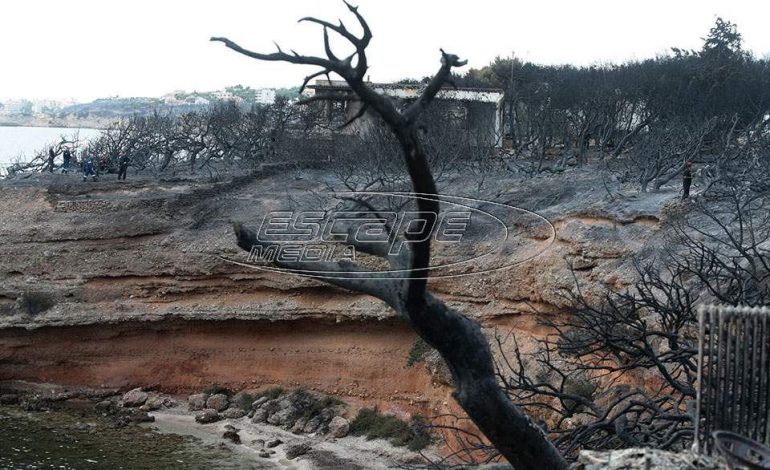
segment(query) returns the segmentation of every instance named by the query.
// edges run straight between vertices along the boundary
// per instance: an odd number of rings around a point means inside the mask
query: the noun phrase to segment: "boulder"
[[[253,445],[259,448],[264,448],[265,446],[265,440],[263,439],[254,439],[256,440],[252,440],[252,445]]]
[[[201,393],[199,394],[193,394],[188,397],[188,407],[189,411],[198,411],[202,410],[206,408],[206,403],[208,398],[208,394]]]
[[[228,439],[234,443],[235,444],[240,444],[241,440],[239,435],[237,431],[233,430],[228,430],[223,433],[223,438]]]
[[[128,416],[130,422],[135,423],[141,423],[154,422],[156,417],[151,416],[147,413],[142,411],[137,410],[133,412]]]
[[[307,421],[303,429],[303,432],[308,434],[316,432],[320,429],[323,424],[323,419],[321,415],[316,415]]]
[[[268,441],[266,445],[269,448],[273,448],[283,443],[283,441],[279,439],[273,439],[275,440]]]
[[[161,408],[165,405],[165,399],[159,396],[155,395],[151,395],[146,401],[140,408],[141,410],[146,411],[153,411],[157,410]]]
[[[219,412],[224,410],[228,408],[229,402],[227,395],[220,393],[209,396],[208,400],[207,398],[206,405],[207,408],[214,409]]]
[[[263,409],[259,409],[254,412],[251,422],[256,423],[262,423],[266,422],[268,417],[268,413],[267,410]]]
[[[277,400],[268,400],[261,405],[259,409],[265,410],[270,415],[282,409],[281,401]]]
[[[232,419],[237,419],[242,417],[246,415],[245,411],[239,408],[235,407],[230,407],[222,412],[221,415],[223,418]]]
[[[106,400],[102,400],[96,403],[95,407],[97,410],[104,411],[108,410],[114,407],[115,403],[111,400],[107,399]]]
[[[124,394],[121,400],[123,407],[137,407],[141,406],[145,403],[148,398],[148,393],[144,392],[141,388],[136,388]]]
[[[256,400],[252,403],[252,409],[256,410],[257,409],[258,409],[270,399],[264,395]]]
[[[304,428],[307,422],[307,418],[301,417],[294,423],[295,424],[291,427],[290,431],[295,434],[301,434],[304,430]]]
[[[219,413],[214,409],[209,408],[198,412],[195,416],[195,421],[201,424],[206,424],[215,422],[221,420]]]
[[[285,452],[287,459],[291,460],[295,458],[305,454],[309,452],[312,448],[310,444],[305,442],[301,442],[303,443],[298,443],[287,445]]]
[[[436,350],[432,350],[424,356],[425,367],[435,382],[443,385],[454,386],[451,372],[445,361]]]
[[[329,423],[329,432],[333,437],[338,438],[346,437],[349,431],[350,425],[348,420],[340,416],[335,416]]]
[[[293,404],[290,405],[270,415],[267,420],[268,423],[279,426],[283,426],[290,429],[303,414],[303,410],[297,407]]]

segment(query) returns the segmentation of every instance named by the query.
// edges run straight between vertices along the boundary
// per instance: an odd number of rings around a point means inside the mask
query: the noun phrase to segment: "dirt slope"
[[[82,183],[75,177],[44,175],[36,179],[0,182],[0,198],[6,205],[0,224],[0,379],[25,379],[97,386],[159,385],[171,391],[195,390],[213,383],[232,386],[265,385],[305,386],[370,402],[397,403],[399,407],[439,409],[449,398],[447,386],[437,385],[424,366],[404,367],[415,336],[381,302],[324,285],[320,282],[247,268],[224,261],[222,257],[244,256],[233,241],[231,221],[258,224],[266,212],[285,207],[288,202],[311,205],[312,195],[329,176],[320,171],[287,172],[213,181],[185,179]],[[555,176],[515,181],[490,178],[484,189],[471,195],[535,211],[552,222],[557,234],[547,250],[532,260],[482,275],[434,280],[431,287],[450,303],[488,326],[530,334],[542,332],[537,315],[558,314],[564,301],[561,291],[575,286],[567,262],[571,262],[588,291],[631,282],[630,255],[654,249],[664,222],[664,208],[676,194],[627,195],[610,200],[588,171],[580,177]],[[460,178],[443,182],[444,192],[470,187]]]

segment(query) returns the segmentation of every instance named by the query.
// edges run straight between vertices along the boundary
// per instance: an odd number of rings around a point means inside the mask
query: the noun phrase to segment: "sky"
[[[252,50],[272,52],[276,41],[286,50],[293,48],[304,54],[322,52],[322,32],[318,26],[296,21],[306,15],[334,21],[340,18],[357,32],[357,23],[340,0],[206,0],[136,0],[130,1],[64,0],[4,0],[0,5],[0,101],[21,98],[89,101],[99,97],[159,96],[177,90],[214,90],[237,84],[256,87],[296,87],[313,68],[255,61],[209,41],[210,36],[225,36]],[[652,57],[667,52],[673,46],[697,50],[718,15],[737,24],[747,48],[760,58],[770,54],[770,2],[751,0],[653,0],[637,1],[607,0],[465,0],[357,0],[374,34],[368,52],[371,81],[384,82],[429,75],[439,68],[439,47],[470,61],[468,67],[482,67],[497,56],[511,56],[538,63],[587,65]],[[334,42],[339,51],[345,52],[344,43]]]

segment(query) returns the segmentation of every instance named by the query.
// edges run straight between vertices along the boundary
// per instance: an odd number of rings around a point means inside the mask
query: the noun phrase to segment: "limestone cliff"
[[[190,179],[81,182],[76,176],[48,175],[0,183],[3,216],[0,220],[0,379],[38,380],[96,386],[160,385],[170,390],[191,391],[204,384],[308,386],[331,393],[381,401],[393,400],[405,406],[443,406],[449,391],[422,367],[405,367],[415,336],[379,301],[331,287],[313,280],[240,266],[223,260],[244,255],[236,246],[230,225],[234,220],[257,225],[266,212],[284,207],[288,200],[310,200],[328,176],[319,170],[277,172],[217,180]],[[567,175],[525,180],[492,179],[473,196],[534,211],[552,222],[556,239],[536,257],[501,270],[475,275],[431,280],[432,289],[462,311],[490,326],[536,334],[544,332],[537,320],[541,315],[558,314],[565,301],[562,291],[575,287],[570,265],[588,292],[633,281],[630,256],[656,250],[665,221],[663,207],[676,196],[670,193],[617,195],[611,199],[589,172]],[[445,182],[445,194],[466,186],[461,177]]]

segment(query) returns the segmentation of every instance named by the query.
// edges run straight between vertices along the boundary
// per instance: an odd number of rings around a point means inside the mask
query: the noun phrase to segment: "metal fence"
[[[720,306],[703,306],[699,310],[698,393],[696,423],[696,434],[701,452],[710,453],[714,447],[711,433],[716,430],[728,430],[765,444],[770,443],[770,307],[755,308]]]

